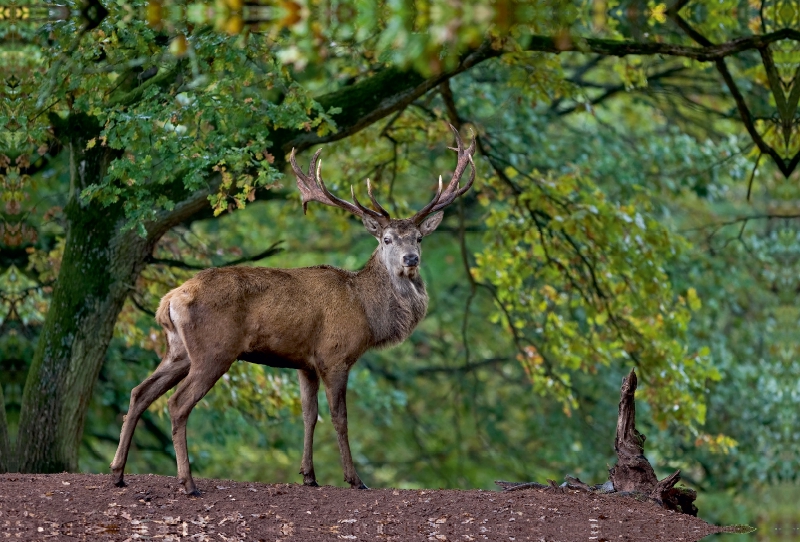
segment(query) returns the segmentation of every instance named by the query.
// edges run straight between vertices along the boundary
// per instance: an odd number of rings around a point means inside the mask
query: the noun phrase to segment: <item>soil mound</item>
[[[668,511],[652,502],[641,502],[628,496],[593,494],[583,491],[542,489],[508,492],[476,490],[410,490],[388,489],[357,490],[327,486],[312,488],[296,484],[273,485],[208,479],[196,479],[202,495],[197,498],[186,497],[174,478],[154,475],[127,475],[128,488],[113,487],[110,475],[61,474],[53,475],[0,474],[0,539],[23,540],[190,540],[241,541],[392,540],[399,541],[539,540],[572,542],[585,540],[610,541],[694,541],[724,530],[689,515]]]

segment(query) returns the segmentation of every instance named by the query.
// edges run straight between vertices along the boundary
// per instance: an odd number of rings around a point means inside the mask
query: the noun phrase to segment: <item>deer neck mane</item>
[[[373,347],[380,347],[398,343],[407,338],[426,314],[428,298],[424,283],[418,272],[414,278],[392,275],[382,262],[379,254],[380,246],[373,254],[363,269],[356,274],[356,279],[360,284],[356,290],[364,308],[373,336]]]

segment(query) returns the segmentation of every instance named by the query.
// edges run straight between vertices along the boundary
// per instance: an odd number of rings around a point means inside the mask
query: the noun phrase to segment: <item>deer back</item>
[[[268,365],[311,369],[317,357],[357,359],[371,344],[371,333],[364,311],[353,288],[353,273],[331,267],[322,267],[283,269],[251,267],[233,267],[204,270],[165,296],[159,309],[159,321],[168,333],[173,325],[181,335],[191,357],[205,354],[243,359]]]
[[[287,269],[240,267],[206,269],[163,297],[156,318],[168,334],[174,330],[183,338],[190,356],[205,355],[236,358],[272,366],[325,370],[319,364],[344,363],[349,367],[369,348],[389,345],[404,340],[424,316],[428,304],[423,282],[397,281],[409,284],[408,290],[398,289],[374,254],[363,270],[356,273],[328,266]]]

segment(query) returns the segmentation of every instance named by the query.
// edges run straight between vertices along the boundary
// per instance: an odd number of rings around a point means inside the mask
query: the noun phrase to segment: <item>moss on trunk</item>
[[[10,444],[9,440],[4,398],[2,387],[0,385],[0,473],[8,472],[10,468]]]
[[[20,472],[56,472],[77,470],[79,449],[87,407],[110,341],[118,313],[149,252],[147,241],[130,232],[120,233],[123,216],[122,206],[105,207],[80,202],[79,194],[85,186],[102,178],[115,152],[105,148],[86,149],[86,142],[100,130],[89,117],[79,116],[55,126],[60,137],[69,141],[71,182],[69,203],[65,209],[69,225],[61,267],[51,303],[27,377],[23,395],[16,452]]]
[[[426,81],[418,72],[402,70],[394,67],[388,67],[363,80],[334,92],[321,96],[317,100],[325,110],[336,106],[342,110],[338,113],[331,116],[341,128],[358,124],[363,119],[369,117],[379,110],[379,106],[384,100],[394,99]]]

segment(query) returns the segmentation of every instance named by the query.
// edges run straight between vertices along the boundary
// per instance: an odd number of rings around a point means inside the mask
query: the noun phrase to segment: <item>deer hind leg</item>
[[[318,485],[315,476],[313,464],[313,439],[315,427],[318,417],[318,400],[319,378],[315,371],[298,370],[299,375],[302,409],[304,425],[304,444],[300,475],[303,474],[303,484],[307,486],[317,487]]]
[[[173,344],[169,345],[168,351],[155,371],[139,385],[132,390],[128,412],[124,418],[119,445],[113,460],[110,465],[114,484],[119,487],[125,486],[124,477],[124,469],[135,428],[142,414],[156,399],[160,397],[186,376],[189,371],[190,363],[189,358],[182,343],[173,341]]]
[[[192,476],[188,456],[186,434],[186,426],[189,415],[194,406],[201,400],[223,374],[228,371],[234,360],[221,362],[219,357],[213,356],[208,356],[200,363],[194,363],[185,379],[178,386],[177,390],[169,399],[168,404],[172,425],[172,434],[177,463],[177,470],[179,482],[183,485],[187,495],[200,496]]]
[[[344,480],[350,484],[352,488],[368,489],[355,471],[348,439],[346,397],[348,372],[338,372],[323,376],[328,401],[330,407],[332,423],[337,433],[339,449],[344,473]]]

